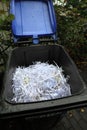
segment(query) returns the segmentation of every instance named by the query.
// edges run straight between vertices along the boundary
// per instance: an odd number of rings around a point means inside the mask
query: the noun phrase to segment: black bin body
[[[20,47],[13,49],[9,56],[6,72],[4,80],[4,87],[2,95],[4,105],[8,106],[5,111],[4,116],[5,118],[5,112],[7,117],[7,118],[11,118],[18,117],[18,118],[22,117],[27,120],[25,121],[28,122],[32,122],[32,124],[38,128],[42,129],[43,128],[44,129],[52,127],[53,125],[57,120],[57,119],[61,120],[60,119],[65,112],[66,111],[69,109],[74,108],[80,106],[80,101],[82,105],[82,103],[84,100],[83,91],[84,93],[85,86],[79,74],[76,66],[68,54],[62,46],[58,45],[33,45],[32,46]],[[59,66],[63,68],[65,77],[66,76],[69,75],[70,77],[69,82],[71,89],[71,91],[72,95],[68,97],[46,101],[29,103],[22,103],[18,104],[11,101],[12,97],[13,97],[13,93],[11,88],[12,84],[12,78],[13,74],[15,71],[16,67],[20,66],[24,66],[26,67],[32,64],[33,64],[34,61],[48,62],[53,64],[54,62],[55,61]],[[3,117],[3,112],[2,114],[2,119]]]
[[[80,94],[84,89],[83,85],[80,79],[80,77],[74,64],[71,59],[62,46],[54,45],[50,45],[46,46],[38,46],[24,47],[20,47],[16,48],[12,51],[10,55],[10,59],[8,65],[8,76],[6,77],[5,88],[5,98],[8,102],[12,103],[11,98],[12,100],[13,95],[11,87],[12,85],[12,78],[13,74],[15,71],[16,67],[20,66],[24,66],[26,67],[32,64],[36,61],[47,62],[47,61],[51,64],[55,63],[53,62],[55,61],[59,66],[63,68],[65,76],[70,76],[69,82],[71,89],[72,96],[78,94]]]

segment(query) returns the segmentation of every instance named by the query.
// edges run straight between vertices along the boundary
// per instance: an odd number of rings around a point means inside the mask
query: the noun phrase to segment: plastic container
[[[56,23],[54,10],[52,0],[11,0],[10,8],[10,12],[15,16],[15,18],[12,22],[12,29],[14,37],[14,41],[16,42],[22,38],[22,39],[28,37],[32,37],[33,43],[37,44],[39,41],[40,37],[42,37],[46,36],[51,37],[55,40],[56,40]]]
[[[46,130],[46,129],[50,128],[59,121],[66,111],[70,109],[84,106],[87,101],[87,90],[85,89],[85,85],[79,74],[77,69],[74,63],[70,57],[67,53],[62,46],[56,45],[36,45],[38,46],[33,45],[35,46],[18,47],[12,50],[12,51],[9,56],[6,72],[4,80],[4,84],[2,95],[2,102],[0,108],[1,108],[0,119],[18,119],[25,119],[26,128],[27,126],[31,124],[33,128],[42,129]],[[71,87],[72,95],[72,96],[64,98],[38,102],[29,103],[13,104],[15,103],[11,102],[11,98],[13,95],[11,88],[12,82],[12,75],[16,68],[16,67],[21,66],[27,66],[31,65],[33,61],[39,61],[44,62],[49,61],[49,63],[53,63],[54,60],[59,66],[62,66],[65,75],[69,75],[70,77],[69,83]]]
[[[16,48],[12,51],[9,62],[8,75],[6,78],[5,87],[5,97],[6,101],[10,102],[11,103],[15,103],[11,100],[13,96],[13,95],[11,87],[12,78],[13,72],[14,72],[16,67],[21,66],[28,66],[32,64],[34,63],[32,62],[38,61],[45,62],[49,61],[49,63],[53,63],[54,60],[59,66],[61,66],[63,68],[64,72],[65,75],[69,75],[70,77],[69,82],[71,89],[72,97],[77,94],[80,94],[84,89],[84,87],[81,81],[79,74],[78,75],[77,70],[72,62],[70,58],[61,46],[55,45],[51,45],[47,46],[39,46],[23,47]]]

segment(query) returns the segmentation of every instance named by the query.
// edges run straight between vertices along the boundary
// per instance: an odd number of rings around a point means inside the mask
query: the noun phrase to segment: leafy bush
[[[76,62],[82,62],[87,63],[84,61],[87,61],[87,0],[67,0],[64,2],[66,2],[65,6],[55,5],[56,16],[58,25],[59,39],[59,43],[60,43],[65,46],[66,46],[67,49],[70,54]]]
[[[2,0],[0,3],[0,67],[4,65],[6,61],[7,57],[7,52],[9,47],[11,43],[11,33],[10,24],[14,17],[13,15],[9,14],[9,0],[8,1],[6,0]]]

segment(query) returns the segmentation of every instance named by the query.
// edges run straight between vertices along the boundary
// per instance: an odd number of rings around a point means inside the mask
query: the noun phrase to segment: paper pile
[[[71,95],[70,86],[67,82],[67,78],[64,77],[62,68],[60,67],[55,63],[56,65],[46,63],[36,62],[34,64],[29,66],[30,67],[20,67],[16,68],[15,73],[13,75],[13,83],[12,87],[13,91],[13,99],[11,99],[17,103],[31,102],[47,100],[55,99],[64,97],[69,96]]]

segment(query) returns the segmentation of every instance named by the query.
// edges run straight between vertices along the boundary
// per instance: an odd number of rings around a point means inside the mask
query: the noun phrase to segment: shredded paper
[[[55,65],[46,63],[38,62],[33,63],[35,64],[28,66],[30,67],[20,67],[20,66],[16,68],[15,72],[13,74],[13,85],[12,83],[13,96],[12,101],[16,102],[16,103],[33,102],[37,101],[50,100],[64,97],[69,96],[71,95],[71,91],[70,86],[67,82],[68,80],[67,76],[65,79],[62,68],[60,67],[55,63]]]

